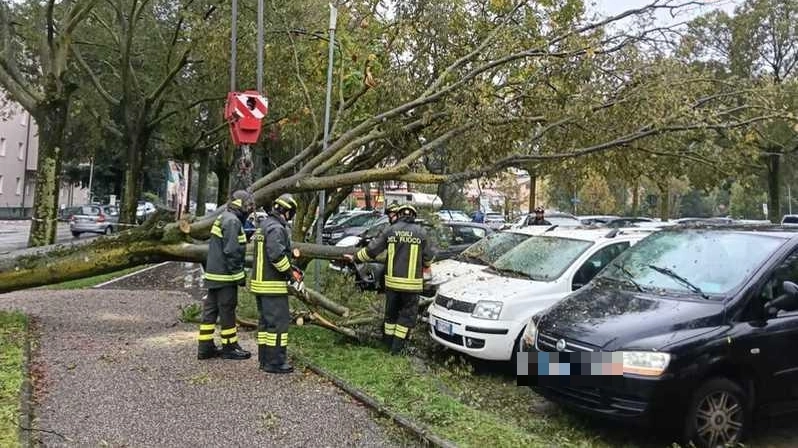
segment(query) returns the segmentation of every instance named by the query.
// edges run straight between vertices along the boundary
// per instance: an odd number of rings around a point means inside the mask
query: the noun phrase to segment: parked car
[[[546,212],[544,215],[545,220],[549,221],[552,225],[556,225],[560,227],[577,227],[583,225],[579,219],[573,215],[568,213],[552,211],[554,212]],[[524,214],[515,223],[511,225],[511,228],[519,228],[531,225],[531,223],[535,218],[535,214]]]
[[[437,212],[438,217],[443,221],[448,221],[469,222],[473,220],[464,212],[460,210],[450,210],[444,209]]]
[[[137,206],[136,215],[136,219],[138,223],[142,223],[152,215],[156,211],[156,207],[153,203],[146,201],[139,201]]]
[[[519,349],[522,332],[530,317],[582,287],[622,252],[651,232],[649,231],[618,229],[572,229],[562,228],[534,235],[471,275],[441,284],[434,301],[428,309],[430,334],[433,340],[449,348],[481,359],[509,361]]]
[[[523,339],[524,351],[565,352],[613,352],[621,355],[616,364],[622,376],[594,378],[589,386],[540,381],[534,388],[548,399],[579,411],[636,424],[679,430],[683,440],[703,447],[736,446],[750,430],[753,414],[770,415],[798,409],[798,353],[794,350],[798,340],[798,232],[780,227],[739,227],[735,226],[695,228],[678,226],[655,232],[623,254],[583,288],[529,320]]]
[[[598,225],[602,226],[607,224],[609,222],[620,218],[619,216],[609,215],[589,215],[587,216],[577,216],[577,217],[583,225]]]
[[[650,218],[644,217],[618,217],[618,218],[609,220],[603,224],[607,227],[612,228],[635,227],[641,224],[645,226],[652,223],[656,223],[656,221]]]
[[[77,238],[84,233],[93,233],[109,235],[117,230],[119,219],[119,214],[117,206],[103,205],[85,205],[73,208],[69,220],[70,230],[73,237]]]
[[[484,223],[490,227],[497,230],[502,228],[505,224],[505,218],[501,213],[489,212],[484,215]]]
[[[342,219],[329,222],[324,228],[322,232],[322,240],[323,244],[333,245],[337,244],[340,240],[347,236],[358,235],[370,227],[378,220],[382,217],[382,214],[376,211],[367,211],[354,213]]]
[[[784,215],[781,221],[782,226],[783,225],[798,225],[798,215],[794,215],[786,214],[788,215]]]
[[[445,260],[456,256],[474,244],[494,232],[491,228],[483,224],[468,222],[448,222],[435,227],[422,223],[435,248],[435,260]],[[343,271],[354,274],[356,284],[366,290],[383,290],[382,278],[385,268],[384,263],[380,261],[353,264],[340,260],[330,261],[329,267],[334,270]],[[348,246],[363,247],[368,245],[371,240],[379,235],[389,224],[387,218],[379,221],[355,240],[351,237],[341,241],[336,245],[344,247]]]

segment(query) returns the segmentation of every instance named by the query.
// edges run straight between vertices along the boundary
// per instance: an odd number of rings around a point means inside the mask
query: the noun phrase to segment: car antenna
[[[620,234],[620,230],[618,228],[614,228],[616,229],[613,229],[605,235],[605,238],[613,238],[618,235],[619,232]]]
[[[544,231],[544,233],[547,232],[551,231],[557,228],[559,226],[556,224],[554,225],[553,225],[548,228]]]

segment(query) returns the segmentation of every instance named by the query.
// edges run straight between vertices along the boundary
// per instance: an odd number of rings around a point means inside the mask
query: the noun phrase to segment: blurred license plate
[[[452,335],[452,324],[444,321],[438,320],[435,321],[435,326],[436,330],[444,334],[448,335]]]

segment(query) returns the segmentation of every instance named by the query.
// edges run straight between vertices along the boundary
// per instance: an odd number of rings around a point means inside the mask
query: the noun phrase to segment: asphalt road
[[[0,221],[0,252],[15,250],[25,248],[27,243],[30,226],[30,221],[23,220],[17,221]],[[75,240],[72,236],[70,232],[68,223],[59,222],[56,238],[56,243],[67,242]],[[93,238],[97,235],[89,234],[82,234],[79,239],[88,239]]]

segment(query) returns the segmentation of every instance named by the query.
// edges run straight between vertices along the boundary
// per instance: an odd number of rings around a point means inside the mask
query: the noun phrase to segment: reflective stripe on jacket
[[[246,237],[240,221],[236,215],[229,211],[224,211],[214,222],[212,226],[204,277],[207,287],[211,289],[226,286],[232,283],[235,284],[245,277],[244,265],[246,248]]]
[[[256,230],[253,239],[255,243],[253,264],[249,289],[253,294],[262,295],[288,295],[287,282],[291,273],[291,243],[290,234],[285,221],[282,217],[271,212],[260,224]]]
[[[399,220],[376,238],[366,247],[358,251],[354,257],[360,262],[374,260],[382,252],[387,250],[385,278],[385,287],[394,291],[413,292],[421,292],[423,288],[423,276],[422,271],[424,267],[429,267],[432,262],[434,253],[432,246],[425,233],[419,224],[403,220]]]

